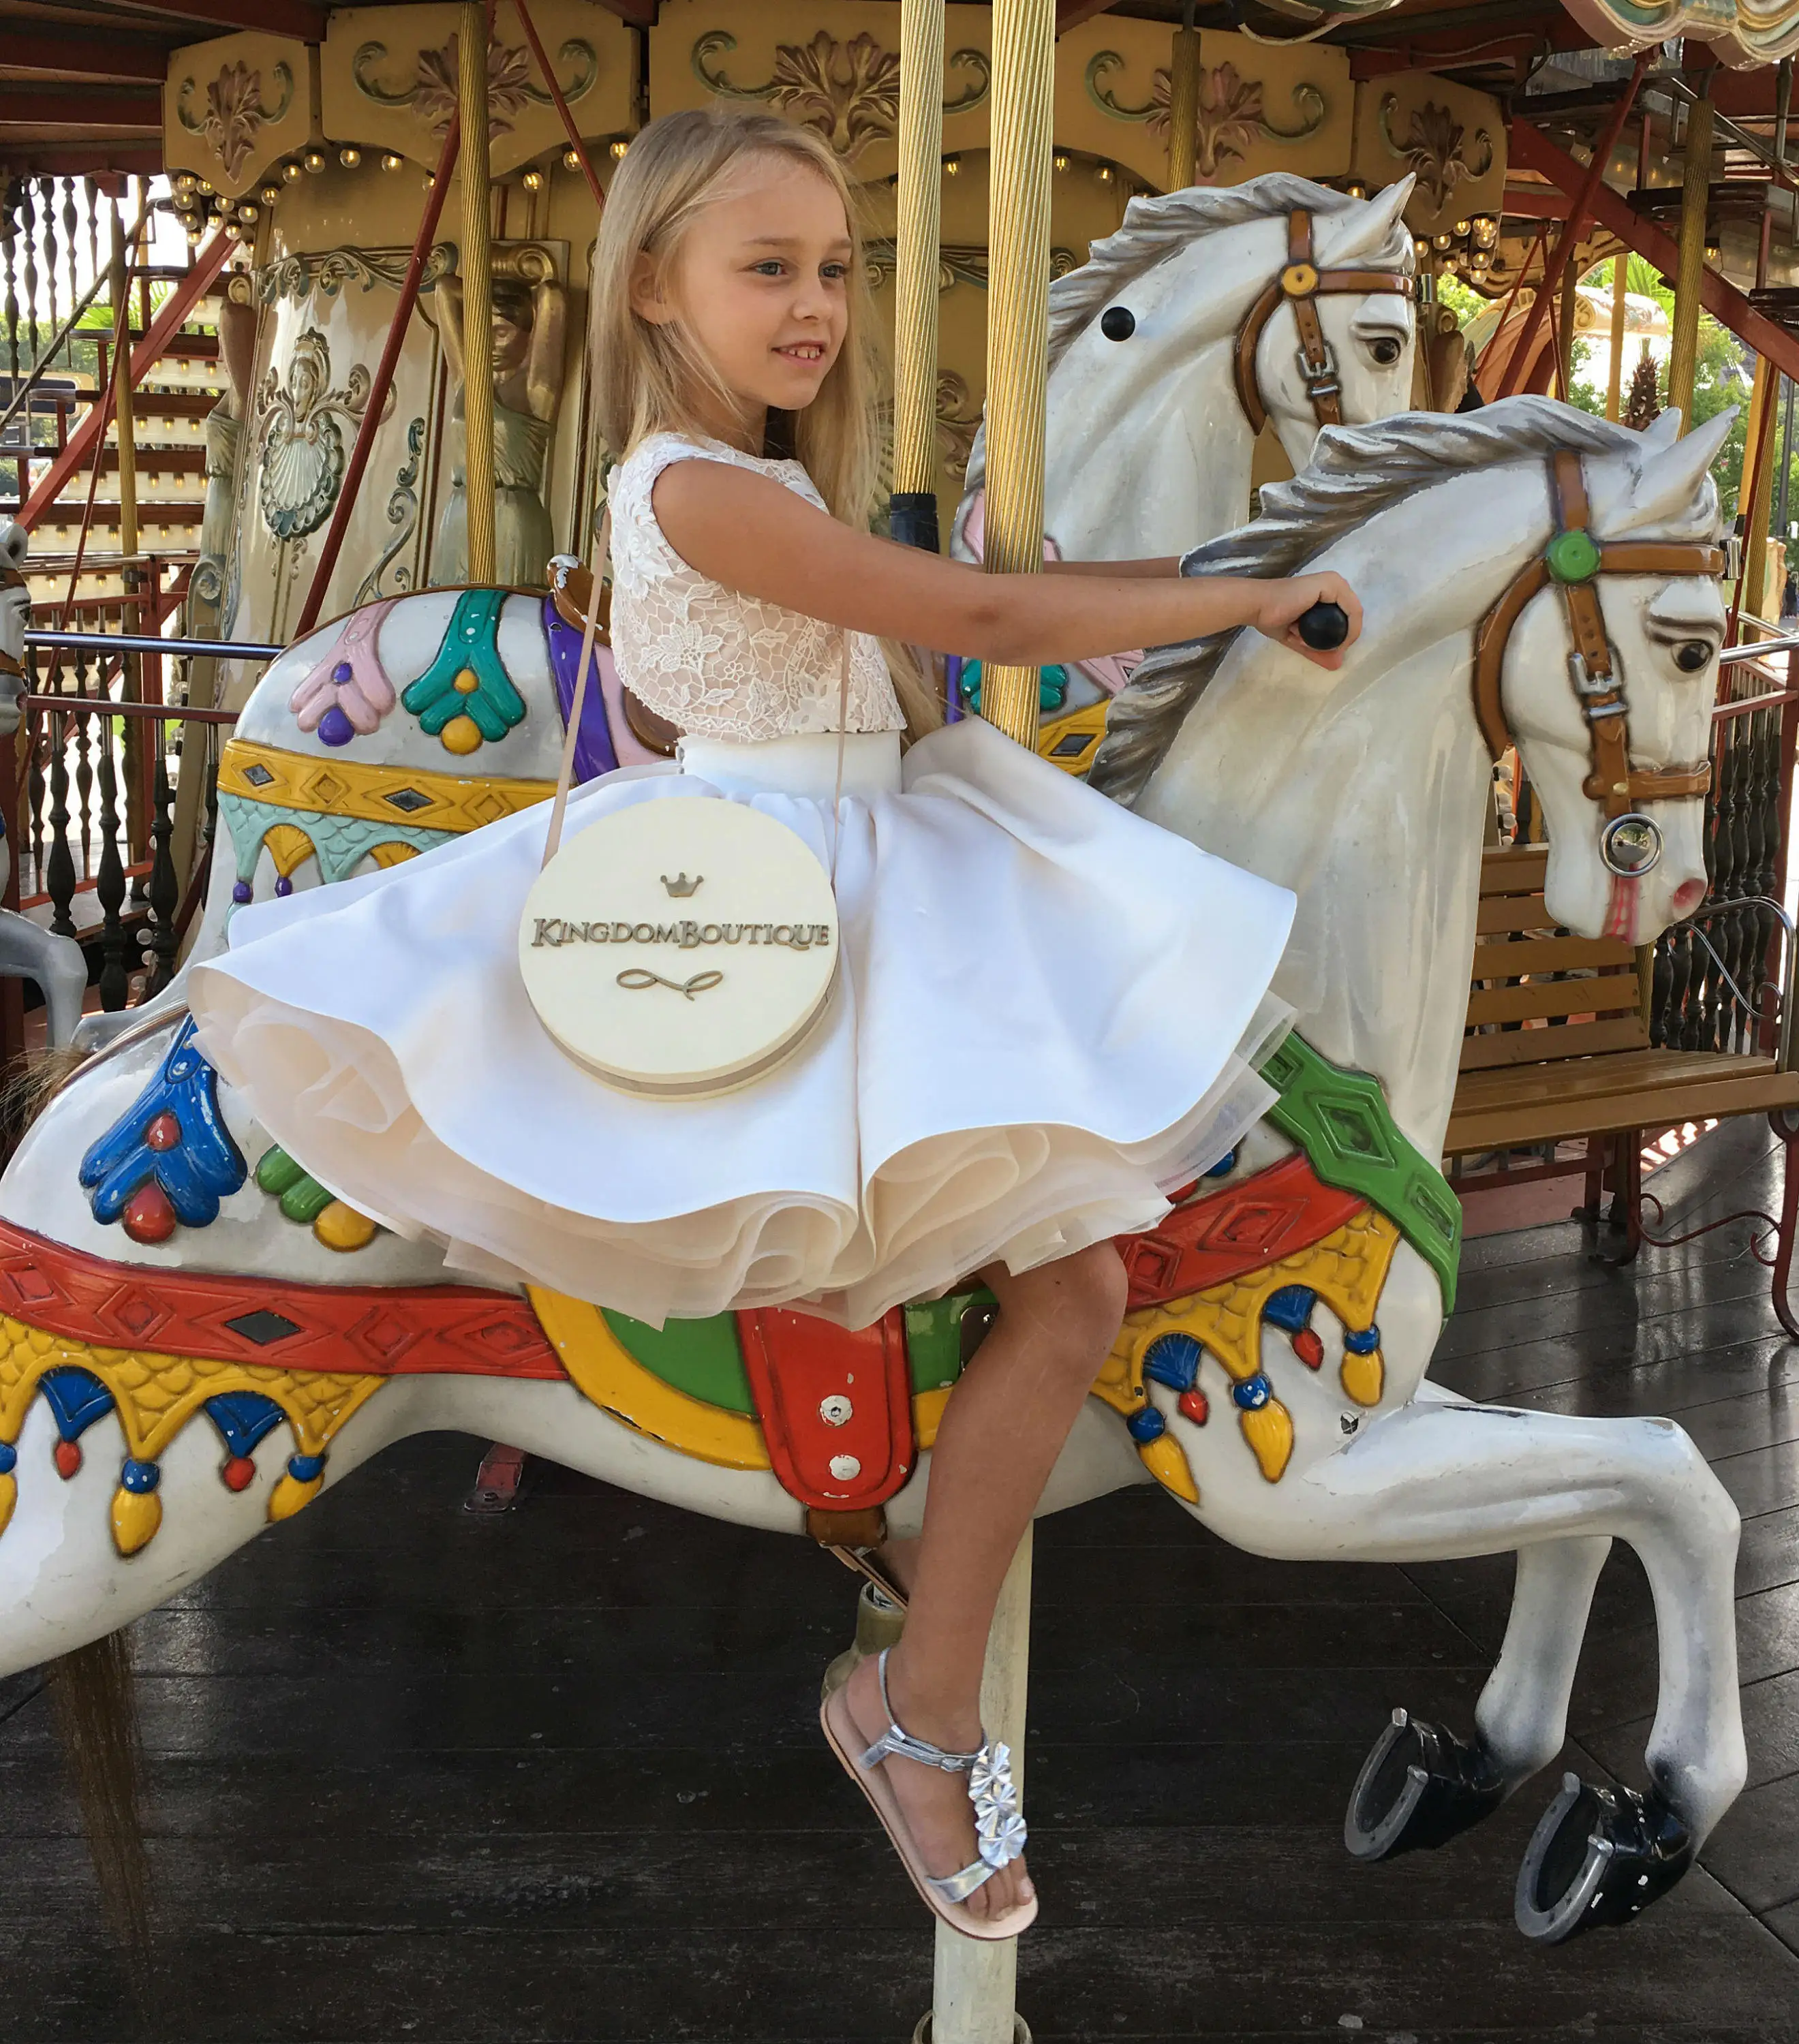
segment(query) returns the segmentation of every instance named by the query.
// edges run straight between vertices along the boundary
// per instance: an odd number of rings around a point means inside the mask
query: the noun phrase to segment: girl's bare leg
[[[982,1742],[979,1696],[987,1636],[1002,1580],[1089,1389],[1117,1335],[1125,1305],[1126,1277],[1114,1248],[1105,1243],[1015,1278],[1000,1266],[982,1274],[1001,1302],[998,1318],[949,1399],[933,1450],[922,1537],[900,1564],[909,1582],[909,1607],[903,1639],[888,1661],[889,1694],[899,1721],[909,1732],[953,1751],[970,1751]],[[976,1840],[967,1777],[894,1758],[882,1764],[929,1872],[949,1875],[976,1858]],[[851,1718],[871,1744],[887,1727],[872,1660],[858,1667],[845,1689]],[[998,1915],[1030,1895],[1022,1859],[1001,1870],[967,1900],[972,1915]]]

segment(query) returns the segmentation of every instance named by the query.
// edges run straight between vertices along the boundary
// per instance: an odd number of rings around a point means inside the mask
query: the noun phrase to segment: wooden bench
[[[1799,1187],[1792,1151],[1799,1137],[1799,1074],[1755,1038],[1742,1052],[1656,1048],[1650,1040],[1648,985],[1636,952],[1620,940],[1575,938],[1555,928],[1543,897],[1547,851],[1537,847],[1485,855],[1466,1036],[1444,1152],[1451,1161],[1586,1140],[1585,1157],[1451,1174],[1459,1192],[1584,1173],[1589,1212],[1595,1220],[1606,1187],[1613,1193],[1613,1216],[1625,1229],[1624,1261],[1645,1238],[1641,1229],[1641,1148],[1645,1135],[1696,1121],[1766,1112],[1786,1147],[1786,1186],[1775,1262],[1774,1307],[1784,1327],[1799,1338],[1786,1293]]]

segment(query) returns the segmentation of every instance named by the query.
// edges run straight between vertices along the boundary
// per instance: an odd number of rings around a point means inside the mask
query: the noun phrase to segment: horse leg
[[[86,963],[78,944],[69,939],[46,932],[28,918],[10,911],[0,910],[0,976],[32,978],[41,989],[47,1009],[47,1039],[51,1048],[60,1047],[71,1041],[80,1016],[86,986]]]
[[[1251,1512],[1220,1511],[1219,1485],[1209,1494],[1207,1522],[1242,1546],[1294,1559],[1328,1554],[1399,1562],[1558,1547],[1520,1572],[1521,1606],[1482,1708],[1495,1739],[1491,1779],[1474,1782],[1501,1800],[1510,1769],[1547,1752],[1566,1712],[1566,1693],[1604,1538],[1622,1538],[1636,1550],[1651,1581],[1658,1619],[1661,1693],[1646,1756],[1653,1786],[1647,1796],[1567,1782],[1534,1839],[1520,1877],[1516,1913],[1528,1935],[1552,1942],[1592,1923],[1623,1921],[1674,1883],[1740,1788],[1747,1772],[1736,1672],[1733,1570],[1739,1520],[1728,1496],[1685,1434],[1666,1420],[1593,1419],[1420,1400],[1378,1420],[1337,1453],[1290,1474],[1267,1496],[1237,1493]],[[1186,1423],[1157,1391],[1171,1427]],[[1409,1781],[1409,1761],[1390,1772]]]

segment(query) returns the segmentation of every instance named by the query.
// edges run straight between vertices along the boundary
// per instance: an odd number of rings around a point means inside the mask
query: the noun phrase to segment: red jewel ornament
[[[1209,1401],[1205,1393],[1197,1388],[1192,1388],[1182,1393],[1178,1402],[1178,1409],[1182,1416],[1195,1425],[1202,1426],[1207,1424],[1209,1415]]]
[[[221,1473],[225,1485],[233,1493],[242,1492],[252,1481],[256,1473],[254,1462],[248,1457],[232,1456],[223,1465]]]
[[[165,1110],[156,1116],[145,1129],[144,1139],[151,1150],[160,1152],[171,1151],[179,1145],[182,1133],[179,1121],[173,1112]]]
[[[53,1461],[59,1475],[65,1481],[71,1480],[83,1466],[83,1452],[79,1442],[59,1439],[53,1449]]]
[[[1313,1329],[1307,1327],[1301,1330],[1293,1337],[1294,1350],[1299,1359],[1310,1369],[1315,1370],[1320,1368],[1324,1359],[1324,1348],[1320,1339]]]
[[[128,1238],[141,1243],[158,1243],[169,1239],[178,1225],[176,1214],[167,1195],[153,1179],[135,1192],[124,1209],[121,1221]]]

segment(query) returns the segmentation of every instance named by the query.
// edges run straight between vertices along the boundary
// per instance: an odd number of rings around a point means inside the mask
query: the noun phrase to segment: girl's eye
[[[778,259],[767,259],[753,266],[753,273],[774,277],[784,274],[786,266]]]
[[[848,275],[848,265],[840,262],[831,262],[821,266],[821,275],[828,281],[842,281]]]

